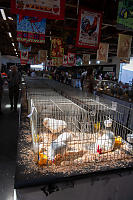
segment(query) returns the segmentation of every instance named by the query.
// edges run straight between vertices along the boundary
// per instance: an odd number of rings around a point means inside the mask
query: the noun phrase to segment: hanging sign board
[[[46,19],[42,19],[37,17],[31,17],[27,16],[17,15],[17,40],[20,42],[24,42],[41,43],[45,43],[45,33],[46,23]]]
[[[101,26],[102,17],[101,13],[93,12],[87,9],[81,9],[83,8],[79,9],[79,13],[78,28],[77,32],[76,45],[77,47],[90,48],[98,49],[99,43],[100,42]]]
[[[12,13],[18,14],[22,14],[23,15],[32,17],[37,16],[43,18],[55,19],[60,20],[64,20],[65,6],[65,0],[29,0],[31,1],[25,0],[11,0],[11,9]]]

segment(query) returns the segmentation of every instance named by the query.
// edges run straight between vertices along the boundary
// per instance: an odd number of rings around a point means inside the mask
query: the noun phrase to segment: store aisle
[[[16,143],[17,138],[18,128],[18,113],[15,113],[10,111],[10,107],[8,95],[8,90],[5,86],[4,90],[2,102],[2,109],[3,113],[4,114],[0,115],[0,200],[13,200],[14,177],[15,169],[16,151],[17,141]]]

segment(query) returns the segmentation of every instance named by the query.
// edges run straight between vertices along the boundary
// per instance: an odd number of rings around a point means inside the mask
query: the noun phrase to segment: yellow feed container
[[[39,153],[39,159],[38,164],[41,165],[46,165],[48,160],[47,155],[44,153]]]
[[[94,124],[94,128],[96,131],[100,130],[100,123],[98,122]]]
[[[118,137],[115,137],[115,145],[121,145],[122,143],[122,138],[120,136],[116,136]]]

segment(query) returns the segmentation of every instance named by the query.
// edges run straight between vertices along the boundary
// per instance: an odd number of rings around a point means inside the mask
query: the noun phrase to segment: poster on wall
[[[44,18],[55,19],[60,20],[64,20],[65,6],[65,0],[28,0],[11,0],[11,9],[12,13],[18,14],[22,14],[26,16],[27,15],[32,17],[36,16]]]
[[[82,57],[83,65],[86,66],[89,64],[90,59],[90,55],[88,54],[83,54],[83,59]]]
[[[108,43],[100,43],[99,45],[99,49],[97,51],[97,60],[100,61],[107,62],[108,61],[108,57],[109,45]]]
[[[52,38],[51,43],[51,57],[63,57],[64,55],[64,48],[62,46],[62,39],[60,38]]]
[[[63,60],[63,64],[65,67],[68,63],[68,56],[66,55],[64,55]]]
[[[126,30],[124,29],[129,30],[133,30],[133,22],[132,24],[133,16],[133,1],[131,0],[119,0],[118,8],[117,21],[117,28],[119,29]]]
[[[79,11],[78,29],[77,31],[76,46],[79,47],[88,48],[92,48],[97,49],[99,45],[100,40],[101,30],[102,17],[101,13],[93,12],[92,12],[87,9],[82,9],[82,7]]]
[[[76,58],[75,53],[68,53],[68,64],[71,65],[75,65]]]
[[[45,43],[45,35],[46,23],[46,19],[43,18],[33,17],[18,15],[17,16],[17,39],[19,42],[23,42],[40,43]]]
[[[47,60],[47,50],[40,50],[38,53],[38,59],[39,63],[45,63]]]
[[[119,34],[118,44],[117,51],[117,57],[122,58],[128,58],[126,59],[130,58],[131,52],[131,48],[132,36],[129,35]]]
[[[29,60],[29,52],[24,51],[20,51],[20,60],[27,61]]]

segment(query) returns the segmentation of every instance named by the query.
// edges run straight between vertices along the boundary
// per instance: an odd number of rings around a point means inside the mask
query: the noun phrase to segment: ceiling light
[[[97,59],[96,64],[100,64],[100,61],[98,60]]]
[[[13,20],[13,18],[12,17],[8,17],[8,19]]]
[[[16,51],[16,49],[13,50]]]
[[[12,43],[13,46],[16,46],[14,45],[16,44]]]
[[[4,20],[6,20],[6,16],[4,10],[5,9],[0,9],[1,13],[2,16]]]
[[[11,32],[8,32],[10,39],[12,37]]]

